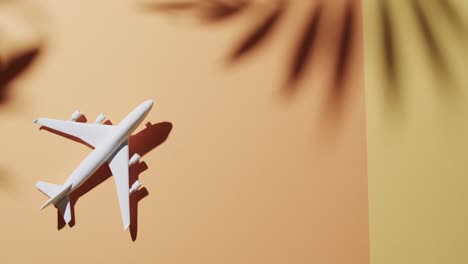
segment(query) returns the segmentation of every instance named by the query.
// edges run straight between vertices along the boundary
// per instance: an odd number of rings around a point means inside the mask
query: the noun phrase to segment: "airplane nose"
[[[145,107],[145,108],[149,109],[152,108],[153,104],[153,100],[149,99],[150,100],[147,100],[143,103]]]

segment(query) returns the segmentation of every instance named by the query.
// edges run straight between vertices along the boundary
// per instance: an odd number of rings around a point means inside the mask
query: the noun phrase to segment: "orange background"
[[[285,98],[282,92],[283,73],[288,69],[289,51],[306,15],[303,11],[314,4],[307,1],[292,1],[285,19],[270,40],[256,52],[236,65],[225,66],[224,56],[252,22],[246,18],[261,14],[261,9],[252,9],[242,18],[215,25],[207,25],[144,11],[132,1],[50,1],[42,4],[51,25],[45,48],[31,69],[10,87],[10,99],[0,110],[2,144],[0,199],[0,243],[2,263],[76,263],[104,261],[111,263],[247,263],[369,263],[363,59],[361,20],[358,21],[352,74],[339,113],[328,122],[323,117],[327,112],[327,92],[331,53],[320,52],[310,64],[313,69],[298,86],[296,96]],[[135,242],[122,229],[119,209],[112,180],[107,180],[82,197],[75,206],[76,226],[56,231],[56,209],[37,210],[46,199],[33,185],[39,180],[60,184],[90,151],[85,147],[37,128],[31,121],[40,116],[65,119],[78,107],[91,121],[102,111],[115,123],[146,98],[151,98],[156,102],[147,120],[153,123],[169,121],[173,126],[167,141],[142,158],[150,168],[139,176],[150,194],[139,202],[138,236]],[[332,25],[341,5],[334,3],[324,13],[328,25]],[[319,51],[332,42],[318,42]],[[320,34],[324,39],[329,29],[325,25]]]

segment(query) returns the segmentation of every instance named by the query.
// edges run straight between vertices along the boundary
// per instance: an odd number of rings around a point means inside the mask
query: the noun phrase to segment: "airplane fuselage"
[[[126,142],[133,132],[144,119],[151,109],[153,104],[152,100],[148,100],[139,105],[122,120],[119,124],[114,127],[118,128],[110,135],[96,146],[92,152],[86,157],[72,173],[66,181],[65,180],[64,186],[69,186],[71,183],[71,192],[80,186],[90,177],[107,161],[118,151],[124,142]]]

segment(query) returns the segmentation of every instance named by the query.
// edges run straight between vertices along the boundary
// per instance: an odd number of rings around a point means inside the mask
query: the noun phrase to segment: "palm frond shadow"
[[[465,43],[468,36],[468,29],[462,17],[451,1],[445,0],[428,1],[414,0],[408,1],[408,7],[417,27],[421,40],[421,48],[424,49],[436,76],[441,80],[448,82],[452,81],[453,77],[450,72],[448,59],[441,46],[441,37],[437,34],[433,25],[436,21],[429,16],[427,7],[434,7],[451,26],[456,32],[460,40]],[[385,75],[389,84],[387,94],[391,98],[401,100],[401,87],[403,83],[401,76],[401,51],[404,47],[397,45],[396,15],[390,8],[387,0],[379,0],[378,11],[380,18],[380,35],[382,42],[381,53],[382,53]],[[425,9],[423,4],[428,5]]]
[[[37,60],[44,51],[45,47],[45,39],[47,34],[48,20],[47,12],[42,7],[42,5],[31,1],[10,0],[8,1],[0,1],[0,106],[5,103],[10,99],[9,95],[13,82],[26,73]]]
[[[441,11],[453,27],[455,29],[456,29],[460,36],[466,37],[468,33],[468,28],[465,24],[461,15],[449,0],[437,0],[436,3]]]
[[[38,47],[18,55],[9,62],[7,64],[0,61],[0,104],[6,102],[8,98],[8,89],[11,83],[28,69],[41,52],[41,48]]]
[[[397,67],[398,63],[397,61],[398,57],[397,55],[395,35],[392,18],[386,1],[380,1],[379,6],[380,23],[381,27],[382,48],[381,51],[383,53],[386,75],[392,87],[398,87],[396,83],[398,79],[398,71]],[[396,91],[393,95],[399,94]]]
[[[420,0],[413,0],[409,3],[411,4],[412,11],[420,29],[421,34],[424,40],[426,49],[429,56],[434,65],[441,71],[438,72],[445,72],[447,66],[440,46],[438,42],[434,31],[430,24],[428,16],[424,11],[421,4]]]
[[[246,0],[226,1],[216,1],[212,0],[208,1],[195,1],[171,2],[164,2],[146,3],[142,6],[145,10],[153,12],[162,12],[176,15],[179,14],[186,14],[186,12],[190,12],[203,22],[210,23],[220,22],[239,14],[250,5],[250,1]]]
[[[323,39],[319,34],[320,28],[325,26],[324,19],[324,9],[328,7],[327,1],[317,1],[311,8],[304,21],[303,26],[298,32],[296,40],[292,43],[294,47],[288,52],[291,58],[290,62],[286,62],[289,70],[285,73],[285,82],[283,90],[289,95],[297,92],[300,82],[306,76],[314,54],[317,50],[318,45]],[[291,2],[287,0],[278,0],[262,5],[263,12],[257,12],[255,16],[250,16],[253,21],[252,26],[248,28],[244,34],[227,55],[226,60],[228,65],[232,65],[257,51],[261,50],[261,46],[266,45],[283,21],[290,8]],[[332,25],[332,29],[340,34],[336,60],[333,64],[331,85],[329,94],[334,98],[341,98],[347,84],[345,80],[349,73],[352,56],[355,48],[353,44],[357,36],[356,32],[359,7],[354,0],[350,0],[346,3],[340,24]],[[176,12],[190,14],[186,11],[194,11],[198,14],[206,12],[206,5],[214,6],[219,5],[218,9],[222,9],[228,2],[230,6],[229,13],[231,17],[239,14],[246,9],[255,5],[254,1],[240,0],[223,1],[219,0],[195,1],[186,2],[154,3],[148,6],[148,10],[172,14]],[[219,19],[212,19],[210,23],[220,22],[225,20]]]
[[[302,75],[306,67],[309,58],[311,58],[312,52],[316,43],[317,34],[319,27],[319,23],[321,19],[322,15],[323,5],[318,6],[313,8],[311,13],[309,21],[306,22],[306,26],[303,33],[298,42],[298,45],[294,52],[293,59],[288,78],[288,87],[295,87],[295,85]]]
[[[348,72],[350,64],[351,57],[353,50],[354,39],[356,26],[356,7],[349,1],[345,9],[343,22],[340,36],[341,36],[340,44],[338,54],[338,58],[336,62],[334,78],[335,83],[334,87],[336,88],[335,93],[340,94],[342,92],[338,89],[343,89],[345,77]]]
[[[11,179],[7,173],[8,172],[0,167],[0,191],[5,190],[11,188],[13,183],[11,180]]]
[[[264,18],[251,31],[246,34],[236,46],[233,50],[228,57],[228,61],[232,63],[242,58],[243,56],[248,54],[263,43],[264,43],[273,32],[285,12],[287,8],[287,1],[280,1],[274,9]]]

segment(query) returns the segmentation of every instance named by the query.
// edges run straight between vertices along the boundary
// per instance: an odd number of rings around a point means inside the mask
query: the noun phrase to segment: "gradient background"
[[[466,176],[468,151],[467,98],[468,79],[466,74],[468,54],[465,29],[460,31],[453,23],[454,16],[446,16],[441,8],[437,8],[436,1],[424,1],[422,6],[445,64],[434,63],[435,49],[430,50],[409,4],[412,1],[388,1],[394,32],[394,39],[398,57],[394,62],[400,73],[400,81],[393,84],[389,82],[384,70],[382,46],[382,29],[380,25],[379,1],[364,1],[365,62],[366,86],[368,159],[370,218],[371,263],[380,264],[448,263],[455,264],[468,263],[468,252],[466,248],[468,241],[468,212],[466,208],[468,180]],[[447,1],[453,4],[463,24],[460,28],[466,28],[468,15],[468,1]]]
[[[300,83],[300,92],[288,101],[281,92],[282,72],[286,70],[288,57],[283,51],[288,49],[300,26],[306,18],[303,11],[313,5],[314,1],[292,1],[286,19],[267,45],[235,67],[223,67],[225,54],[249,24],[248,20],[229,21],[221,25],[204,26],[143,12],[133,1],[66,1],[51,0],[41,3],[51,22],[45,50],[30,70],[12,84],[9,101],[0,110],[2,146],[0,184],[0,246],[2,263],[85,263],[89,262],[134,263],[349,263],[364,264],[369,262],[368,210],[362,26],[360,13],[356,28],[355,52],[339,119],[326,123],[322,116],[326,102],[330,66],[329,53],[321,52],[311,66],[316,69]],[[147,119],[153,123],[168,121],[174,125],[167,141],[143,158],[150,168],[139,177],[150,194],[139,203],[138,239],[133,243],[127,231],[123,232],[113,181],[106,181],[81,198],[75,207],[76,226],[58,231],[56,211],[52,208],[39,212],[39,207],[47,198],[33,186],[39,180],[61,184],[90,150],[82,146],[37,128],[31,121],[40,116],[66,119],[78,107],[91,121],[102,111],[116,123],[134,107],[147,98],[153,98],[156,104]],[[370,134],[373,162],[384,147],[385,133],[376,128],[376,117],[371,115]],[[336,0],[326,12],[327,25],[332,25],[343,5]],[[381,199],[375,194],[384,183],[375,176],[371,190],[376,198],[375,209]],[[371,173],[380,175],[379,169],[387,173],[382,165],[371,164]],[[318,35],[332,41],[326,26]],[[321,41],[318,49],[327,47],[331,42]]]

